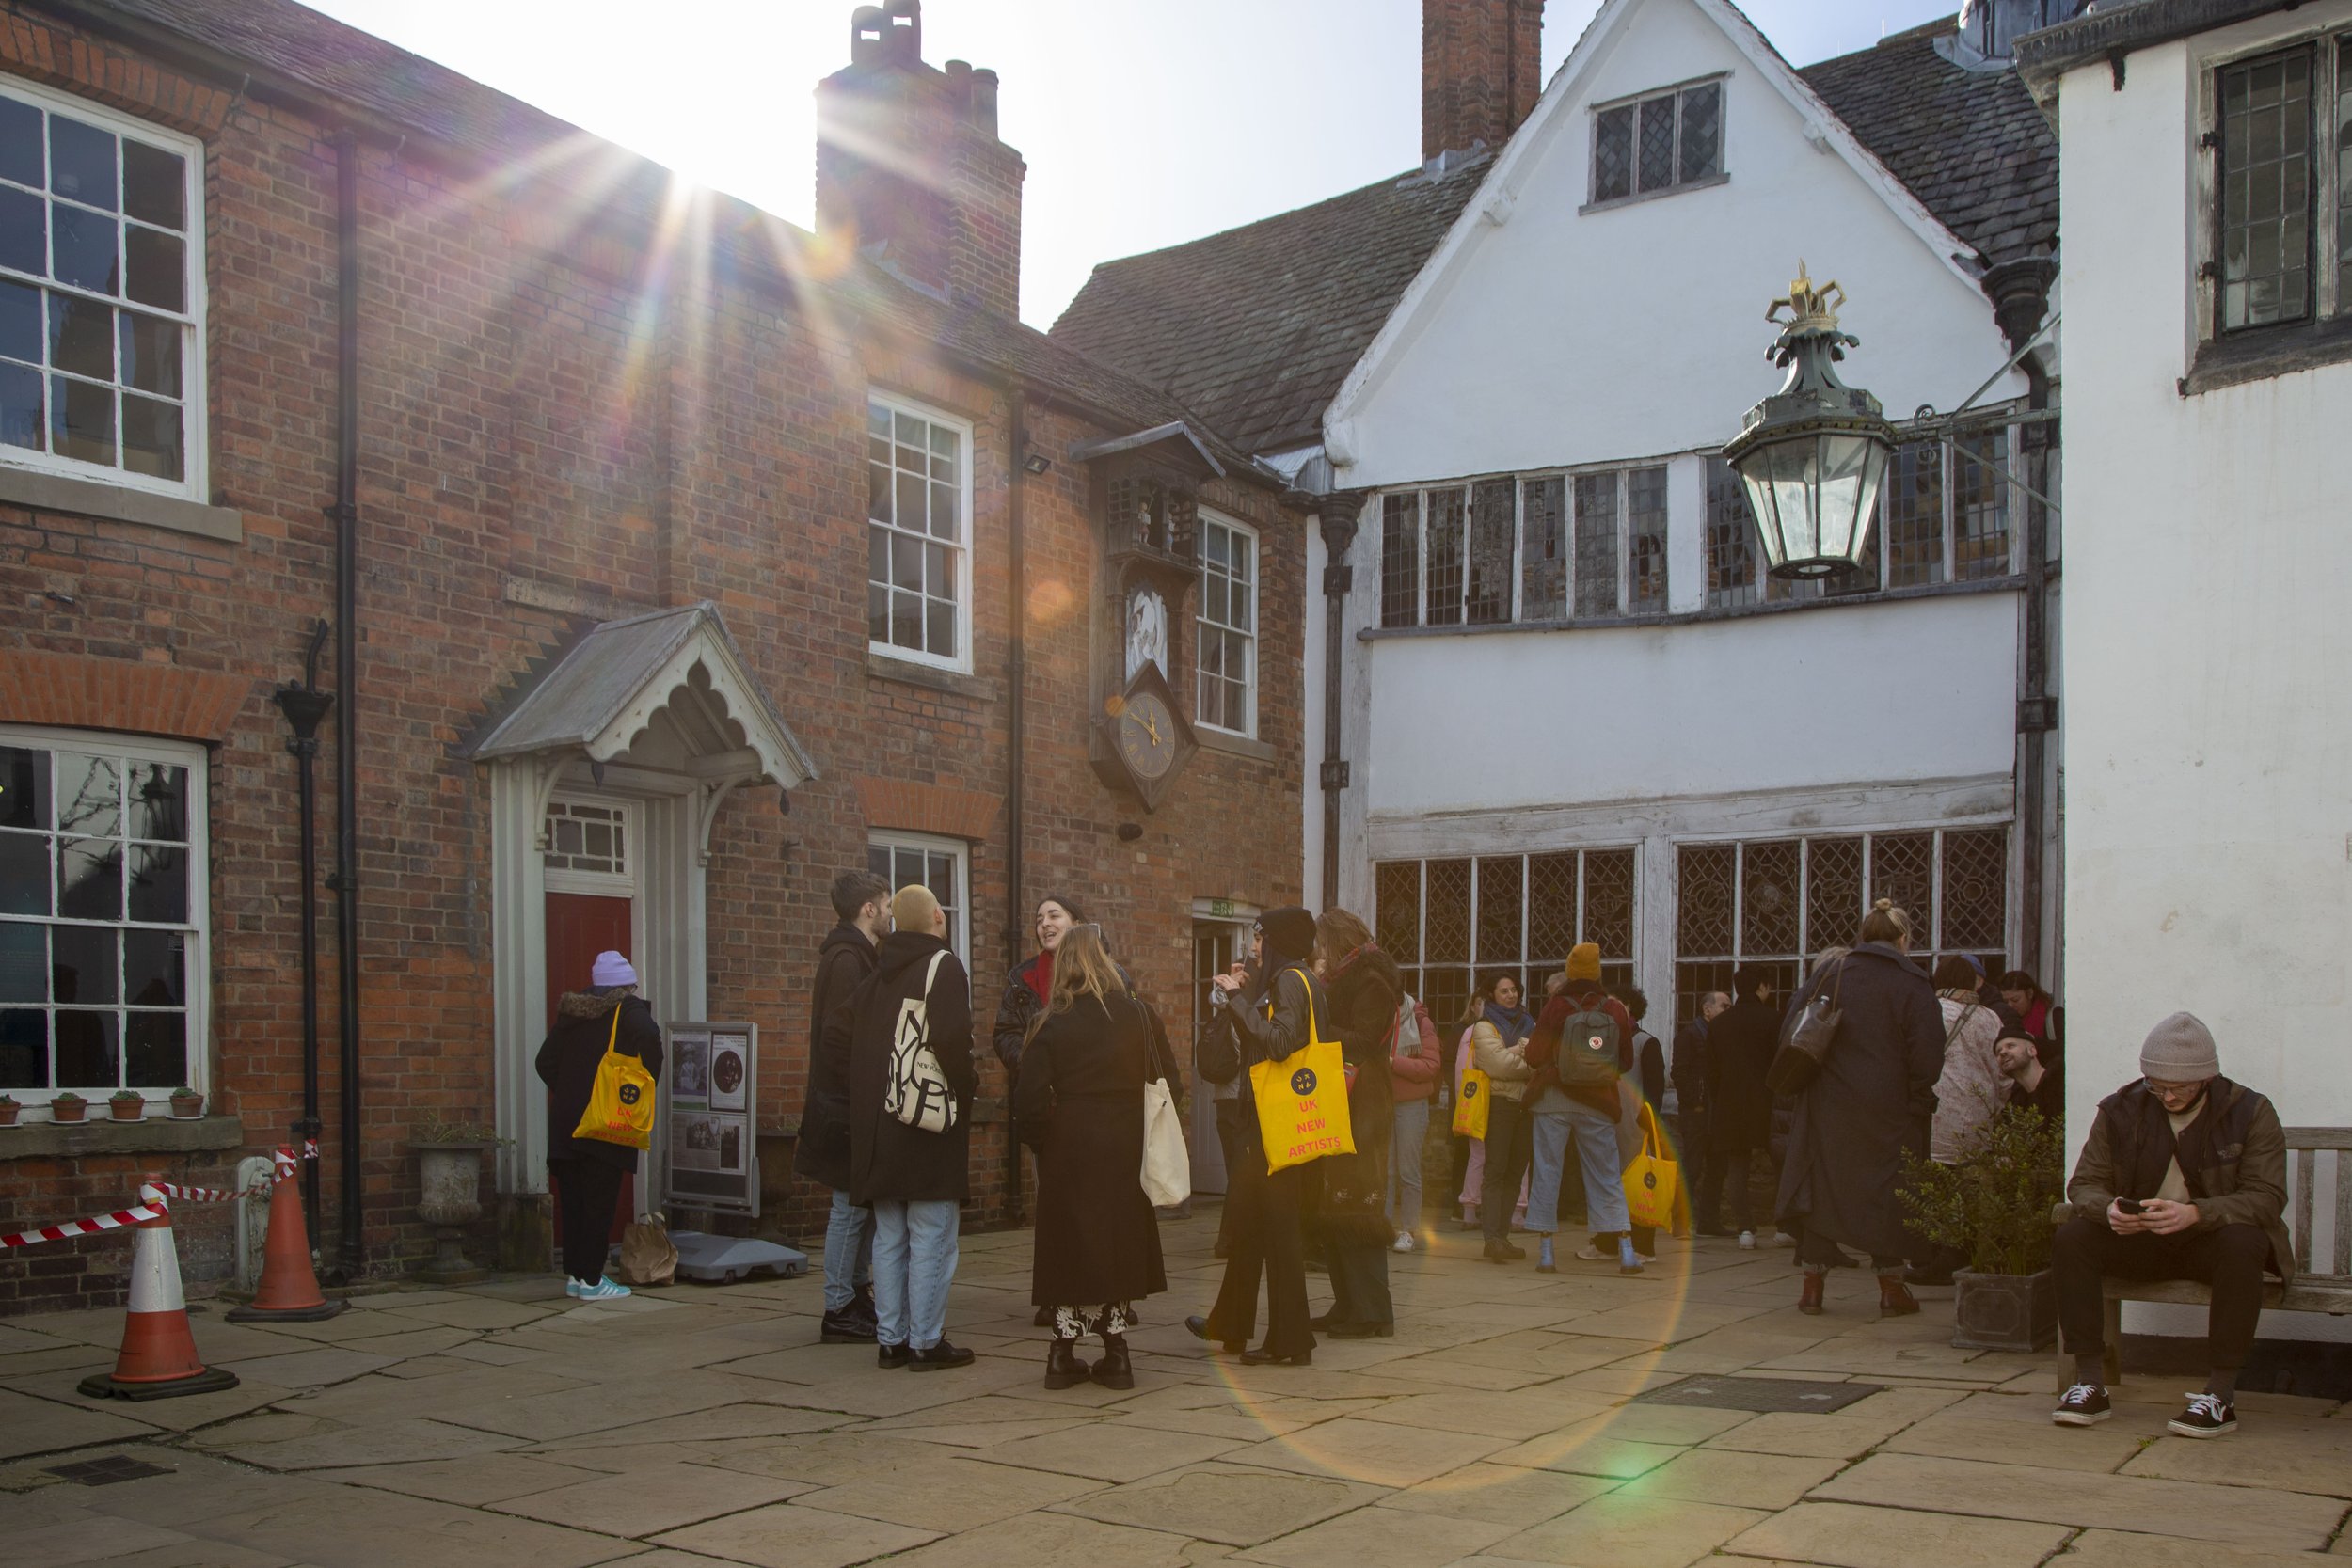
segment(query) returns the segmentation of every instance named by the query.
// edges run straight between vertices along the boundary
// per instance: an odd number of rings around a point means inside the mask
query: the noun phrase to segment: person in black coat
[[[849,1065],[846,1034],[828,1049],[825,1026],[876,966],[876,940],[888,925],[889,885],[880,875],[855,869],[834,879],[830,895],[839,922],[822,942],[810,1002],[811,1039],[807,1095],[794,1151],[794,1171],[833,1190],[826,1233],[820,1340],[825,1343],[872,1342],[877,1336],[871,1291],[872,1214],[850,1201],[850,1146]]]
[[[1765,1078],[1777,1044],[1783,1013],[1773,1003],[1774,980],[1769,968],[1743,964],[1734,975],[1734,1004],[1708,1023],[1706,1043],[1706,1161],[1694,1204],[1694,1227],[1700,1235],[1728,1235],[1719,1223],[1725,1178],[1730,1181],[1734,1221],[1744,1246],[1753,1246],[1756,1221],[1749,1181],[1752,1154],[1769,1146],[1772,1098]]]
[[[968,973],[946,944],[945,913],[930,889],[913,883],[898,892],[892,902],[893,931],[878,946],[876,969],[827,1027],[847,1034],[850,1122],[850,1200],[875,1212],[874,1271],[879,1365],[925,1370],[970,1365],[974,1354],[945,1339],[946,1301],[957,1263],[961,1207],[968,1193],[969,1124],[976,1087]],[[946,1082],[952,1117],[945,1130],[930,1131],[899,1121],[888,1109],[893,1045],[906,1004],[927,997],[927,1041]]]
[[[1900,1315],[1920,1310],[1901,1278],[1903,1258],[1919,1251],[1897,1196],[1904,1150],[1924,1153],[1944,1059],[1945,1022],[1929,977],[1908,958],[1913,924],[1906,912],[1882,898],[1865,920],[1851,954],[1814,974],[1797,1000],[1801,1006],[1819,994],[1833,993],[1843,1022],[1814,1082],[1798,1091],[1776,1208],[1784,1224],[1800,1236],[1798,1258],[1805,1272],[1800,1311],[1821,1312],[1825,1271],[1841,1261],[1840,1243],[1868,1253],[1880,1278],[1882,1315]]]
[[[1246,1119],[1227,1201],[1236,1212],[1224,1281],[1209,1316],[1187,1318],[1186,1328],[1198,1338],[1217,1341],[1248,1364],[1309,1365],[1315,1341],[1308,1309],[1301,1220],[1303,1194],[1312,1164],[1268,1173],[1262,1129],[1253,1111]],[[1230,974],[1216,977],[1216,1005],[1230,1019],[1230,1027],[1203,1037],[1202,1077],[1221,1082],[1261,1061],[1281,1061],[1309,1042],[1311,1016],[1328,1035],[1332,1015],[1327,995],[1310,971],[1316,937],[1313,916],[1301,907],[1269,910],[1256,925],[1261,972],[1268,977],[1262,1001],[1240,1000],[1241,980]],[[1260,1274],[1266,1281],[1268,1325],[1264,1342],[1255,1350],[1246,1348],[1255,1327]],[[1211,1047],[1230,1041],[1238,1060],[1217,1061]]]
[[[637,973],[623,955],[608,949],[594,960],[591,988],[561,996],[556,1019],[535,1058],[535,1072],[548,1088],[548,1169],[557,1194],[559,1234],[569,1295],[587,1300],[617,1299],[631,1294],[628,1287],[603,1277],[622,1175],[639,1170],[639,1149],[625,1144],[571,1135],[588,1108],[607,1049],[638,1057],[658,1083],[665,1058],[661,1031],[648,1004],[636,994]]]
[[[1051,990],[1057,948],[1067,932],[1085,919],[1076,902],[1065,895],[1049,894],[1037,902],[1034,929],[1040,951],[1009,972],[1000,999],[992,1037],[993,1052],[1005,1069],[1009,1100],[1013,1101],[1009,1132],[1018,1145],[1029,1141],[1019,1132],[1016,1086],[1021,1054],[1035,1020],[1043,1012]],[[1051,1309],[1041,1306],[1033,1319],[1034,1326],[1053,1327]],[[1020,1166],[1015,1155],[1012,1174],[1017,1185]]]
[[[1331,1005],[1326,1037],[1336,1037],[1350,1073],[1348,1102],[1354,1153],[1315,1160],[1310,1166],[1308,1230],[1321,1245],[1334,1294],[1333,1307],[1311,1326],[1337,1338],[1393,1336],[1394,1315],[1388,1268],[1392,1237],[1385,1213],[1389,1165],[1393,1146],[1394,1095],[1388,1064],[1400,1023],[1401,978],[1394,961],[1374,944],[1369,927],[1350,911],[1331,909],[1317,920],[1319,960]]]
[[[1033,1021],[1021,1053],[1015,1108],[1022,1135],[1037,1152],[1039,1169],[1032,1259],[1032,1301],[1052,1315],[1054,1333],[1044,1384],[1051,1390],[1070,1387],[1089,1379],[1117,1390],[1135,1386],[1125,1332],[1134,1321],[1133,1302],[1167,1289],[1157,1216],[1140,1180],[1145,1143],[1145,1085],[1158,1079],[1178,1089],[1149,1010],[1104,951],[1099,927],[1079,924],[1060,938],[1051,998]],[[1101,1334],[1104,1358],[1091,1369],[1075,1354],[1076,1339],[1089,1331]]]

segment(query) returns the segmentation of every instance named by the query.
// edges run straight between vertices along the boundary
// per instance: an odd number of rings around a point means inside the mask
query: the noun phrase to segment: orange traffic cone
[[[262,1270],[251,1303],[226,1313],[228,1322],[302,1322],[331,1318],[345,1309],[346,1302],[325,1298],[315,1277],[303,1210],[294,1180],[278,1180],[272,1190]]]
[[[93,1374],[80,1383],[80,1391],[88,1396],[146,1400],[216,1391],[237,1386],[238,1377],[226,1370],[205,1367],[198,1354],[187,1315],[167,1212],[136,1226],[123,1341],[115,1372]]]

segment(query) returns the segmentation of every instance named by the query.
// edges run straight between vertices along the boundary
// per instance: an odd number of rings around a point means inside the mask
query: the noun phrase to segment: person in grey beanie
[[[2292,1242],[2284,1224],[2286,1155],[2280,1120],[2267,1098],[2223,1076],[2213,1037],[2202,1022],[2183,1011],[2165,1019],[2147,1036],[2140,1057],[2141,1076],[2103,1100],[2066,1191],[2074,1214],[2057,1233],[2054,1270],[2063,1346],[2075,1362],[2074,1380],[2053,1413],[2057,1424],[2088,1427],[2111,1414],[2105,1375],[2103,1275],[2137,1279],[2191,1279],[2210,1287],[2209,1379],[2168,1429],[2183,1437],[2212,1438],[2235,1431],[2234,1386],[2256,1333],[2265,1271],[2286,1278],[2293,1266]]]

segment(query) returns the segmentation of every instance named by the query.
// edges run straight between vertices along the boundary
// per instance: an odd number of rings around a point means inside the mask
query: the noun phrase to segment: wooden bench
[[[2290,1196],[2288,1217],[2296,1266],[2293,1276],[2284,1282],[2265,1278],[2265,1307],[2337,1315],[2352,1314],[2352,1128],[2285,1127]],[[2105,1374],[2110,1386],[2121,1382],[2122,1306],[2125,1301],[2209,1307],[2211,1291],[2202,1283],[2186,1280],[2139,1280],[2103,1277]],[[2335,1151],[2332,1203],[2323,1212],[2315,1201],[2321,1151]],[[2332,1212],[2330,1267],[2323,1270],[2315,1251],[2315,1214]],[[2062,1224],[2074,1214],[2074,1206],[2062,1202],[2054,1209],[2053,1223]],[[2062,1357],[2061,1386],[2073,1382],[2071,1358]]]

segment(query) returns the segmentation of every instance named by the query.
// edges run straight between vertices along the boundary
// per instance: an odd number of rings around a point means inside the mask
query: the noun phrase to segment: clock
[[[1124,691],[1109,700],[1097,729],[1093,762],[1104,783],[1132,791],[1149,811],[1156,810],[1198,744],[1191,725],[1179,712],[1171,690],[1156,661],[1146,662],[1129,681]]]

